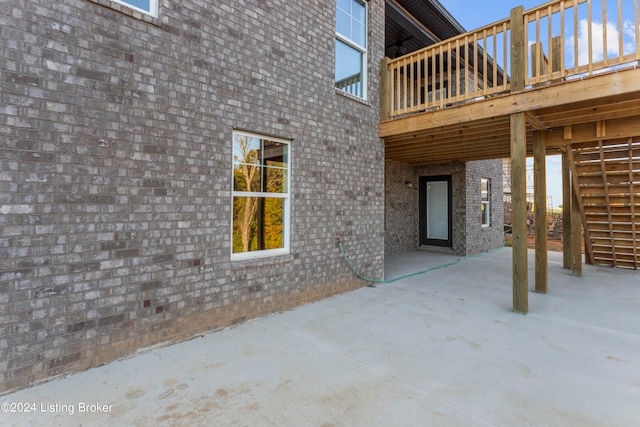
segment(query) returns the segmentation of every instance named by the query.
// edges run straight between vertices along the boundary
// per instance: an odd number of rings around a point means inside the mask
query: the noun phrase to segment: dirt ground
[[[551,251],[562,252],[563,248],[563,244],[562,240],[548,239],[547,242],[548,250]],[[531,250],[535,248],[535,235],[528,235],[528,246]],[[511,246],[512,235],[508,234],[505,234],[505,246]]]

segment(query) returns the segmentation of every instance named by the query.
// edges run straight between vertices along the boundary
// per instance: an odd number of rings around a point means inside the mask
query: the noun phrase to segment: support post
[[[380,63],[380,86],[381,84],[380,92],[381,96],[380,101],[380,120],[385,121],[390,119],[391,109],[391,89],[392,85],[391,78],[391,74],[389,71],[389,64],[390,60],[388,57],[384,57]]]
[[[513,306],[513,312],[524,314],[528,313],[528,274],[527,241],[526,176],[526,118],[525,113],[515,113],[510,116],[511,136],[511,180],[512,202],[512,232],[513,240],[512,244]],[[526,76],[527,43],[525,39],[524,8],[520,6],[511,10],[511,92],[524,91]]]
[[[510,16],[511,38],[511,92],[523,91],[525,87],[526,75],[527,47],[527,42],[525,38],[524,9],[521,5],[512,9]]]
[[[570,150],[571,146],[565,146],[565,149],[562,154],[562,192],[563,196],[562,207],[563,241],[563,269],[571,269],[572,258],[571,255],[571,233],[572,235],[571,216],[572,192],[569,160],[568,155],[566,150]]]
[[[574,187],[572,192],[571,215],[571,263],[572,275],[578,277],[582,277],[582,218],[579,207],[579,202],[577,193],[578,189]]]
[[[513,311],[517,313],[526,314],[528,310],[528,286],[527,231],[526,184],[526,118],[524,113],[516,113],[511,115],[511,180],[512,202],[512,235],[513,291]]]
[[[535,216],[534,220],[535,228],[535,290],[539,293],[546,294],[548,290],[548,272],[547,217],[546,194],[546,132],[535,132],[535,137],[533,149],[534,153],[534,192],[535,196],[534,205]]]

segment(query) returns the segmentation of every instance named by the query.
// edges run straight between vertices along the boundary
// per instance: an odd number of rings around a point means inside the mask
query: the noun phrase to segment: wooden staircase
[[[587,260],[599,265],[636,269],[640,268],[640,138],[630,138],[626,140],[609,141],[574,145],[567,152],[571,166],[573,188],[578,189],[580,210],[583,220]]]

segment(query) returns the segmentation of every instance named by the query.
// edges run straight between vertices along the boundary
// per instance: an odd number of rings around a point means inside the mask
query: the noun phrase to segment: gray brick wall
[[[428,176],[451,175],[452,179],[452,248],[447,248],[432,246],[422,248],[430,251],[450,253],[463,256],[474,254],[504,245],[502,190],[502,160],[458,162],[425,166],[412,166],[388,160],[385,165],[385,195],[386,199],[385,224],[385,252],[389,254],[418,249],[419,245],[419,177]],[[480,213],[480,192],[481,178],[490,178],[492,183],[491,228],[482,228]],[[413,189],[406,188],[406,181],[412,182]]]
[[[413,167],[394,161],[385,161],[385,253],[389,254],[409,251],[416,248],[418,244],[418,178]],[[406,185],[407,181],[413,185],[410,190]]]
[[[467,204],[469,214],[466,219],[467,241],[467,255],[474,255],[497,247],[504,246],[504,218],[502,160],[473,161],[467,163]],[[481,199],[481,178],[487,178],[491,180],[491,215],[489,227],[483,227],[480,213]]]
[[[108,362],[150,345],[175,341],[364,285],[346,268],[334,241],[339,233],[355,266],[368,277],[382,277],[384,249],[383,143],[378,137],[378,63],[384,49],[384,1],[369,1],[369,101],[361,102],[336,93],[334,86],[334,3],[246,0],[162,2],[158,19],[142,19],[133,12],[112,10],[110,1],[64,0],[46,3],[28,0],[0,3],[0,139],[0,353],[0,392]],[[254,261],[230,262],[231,204],[231,141],[234,128],[292,139],[291,255]]]

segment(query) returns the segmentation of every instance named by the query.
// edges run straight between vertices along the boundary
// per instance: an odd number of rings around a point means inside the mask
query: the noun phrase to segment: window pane
[[[481,181],[481,220],[483,226],[490,226],[490,215],[491,205],[490,200],[491,188],[491,184],[490,179],[482,178]]]
[[[234,137],[233,151],[234,167],[234,191],[259,192],[261,187],[261,170],[260,166],[262,162],[261,157],[261,139],[246,135],[236,134]]]
[[[286,168],[288,161],[288,145],[283,143],[268,140],[264,140],[263,143],[264,161],[264,165],[271,166],[276,166]]]
[[[271,249],[279,249],[284,247],[284,219],[285,200],[280,198],[239,197],[233,197],[233,253],[238,253]]]
[[[336,2],[337,8],[348,13],[350,13],[351,7],[351,2],[354,0],[337,0]]]
[[[361,46],[366,47],[366,31],[364,23],[360,23],[353,20],[352,27],[352,36],[351,38],[353,41]]]
[[[267,140],[263,141],[264,165],[268,166],[263,169],[263,177],[262,179],[264,187],[262,191],[266,192],[283,193],[287,193],[287,180],[288,145],[279,142]]]
[[[146,11],[150,11],[150,0],[119,0],[122,2],[136,7]]]
[[[280,198],[266,198],[264,201],[264,220],[263,224],[264,244],[264,249],[278,249],[284,247],[284,231],[283,227],[284,223],[284,208],[285,200]]]
[[[490,181],[487,179],[482,178],[484,179],[481,179],[481,193],[482,201],[488,201],[489,197],[490,187]]]
[[[234,174],[233,191],[251,192],[261,192],[261,174],[262,168],[258,166],[246,164],[234,164]]]
[[[265,174],[264,181],[265,185],[264,192],[275,193],[287,193],[286,170],[279,168],[272,168],[268,167],[264,169]]]
[[[261,165],[261,140],[258,138],[240,134],[234,134],[233,154],[234,164],[239,163],[244,163],[257,165]]]
[[[233,253],[246,252],[257,249],[257,242],[255,239],[257,228],[257,213],[258,197],[233,197]]]
[[[347,45],[339,40],[336,40],[336,62],[335,66],[336,70],[336,87],[358,96],[362,96],[362,70],[363,54]]]
[[[487,203],[482,203],[481,207],[482,225],[488,225],[490,222],[490,217],[489,204]]]
[[[351,38],[351,20],[349,16],[345,13],[339,10],[338,10],[336,14],[336,28],[337,32],[348,38]]]
[[[366,46],[366,10],[364,5],[354,1],[352,11],[353,15],[352,30],[351,39],[362,46]]]

